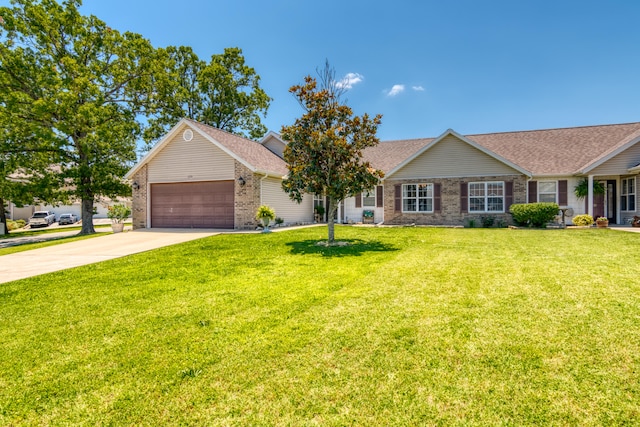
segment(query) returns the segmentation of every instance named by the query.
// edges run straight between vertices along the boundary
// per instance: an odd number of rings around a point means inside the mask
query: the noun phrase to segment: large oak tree
[[[61,4],[54,0],[12,0],[12,7],[0,7],[0,113],[5,116],[1,122],[19,122],[22,139],[11,135],[5,136],[6,155],[14,156],[11,169],[21,169],[15,162],[28,157],[29,153],[48,154],[49,166],[54,168],[60,181],[60,198],[76,198],[82,201],[82,234],[95,232],[92,221],[94,203],[100,196],[113,197],[125,195],[131,190],[121,178],[135,160],[136,141],[142,130],[137,118],[152,102],[154,75],[161,69],[159,55],[163,52],[153,48],[149,42],[138,34],[117,32],[94,16],[83,16],[78,12],[82,0],[66,0]]]
[[[352,110],[342,99],[345,89],[335,79],[335,71],[327,63],[324,69],[319,70],[320,86],[315,78],[307,76],[303,84],[292,86],[290,90],[298,100],[305,112],[293,125],[282,127],[281,136],[287,143],[284,153],[284,159],[288,165],[288,176],[283,181],[282,186],[292,199],[300,202],[305,194],[313,194],[325,196],[329,199],[328,214],[328,244],[333,244],[335,239],[334,226],[334,218],[338,205],[342,200],[374,187],[383,176],[383,172],[372,168],[370,164],[362,159],[363,149],[377,145],[379,141],[376,135],[377,129],[381,122],[381,114],[372,118],[367,114],[360,116],[354,115]]]

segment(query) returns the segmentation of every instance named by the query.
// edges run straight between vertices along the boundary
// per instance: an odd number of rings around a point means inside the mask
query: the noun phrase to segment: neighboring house
[[[463,136],[450,129],[437,138],[385,142],[364,151],[364,156],[375,167],[384,171],[383,188],[383,213],[378,222],[389,224],[464,225],[469,221],[489,217],[511,223],[511,217],[508,213],[510,204],[544,201],[556,202],[574,215],[588,213],[595,217],[604,215],[613,224],[627,224],[637,213],[637,175],[640,171],[640,123],[473,135]],[[594,196],[592,190],[584,200],[576,199],[574,189],[582,179],[602,182],[606,190],[606,195]],[[363,203],[356,198],[345,201],[345,220],[360,220]]]
[[[26,220],[32,216],[33,212],[43,210],[52,211],[56,216],[57,220],[61,214],[70,213],[75,214],[78,218],[82,218],[81,211],[81,203],[79,200],[68,205],[61,205],[35,204],[19,207],[9,201],[8,206],[8,218],[14,220],[22,219]],[[94,203],[94,209],[95,213],[93,218],[108,218],[108,206],[117,203],[131,204],[130,199],[124,199],[113,201],[110,199],[106,198]]]
[[[124,177],[132,181],[133,191],[133,228],[197,228],[252,229],[256,227],[255,213],[260,205],[270,205],[285,223],[307,223],[313,220],[312,207],[313,197],[305,197],[300,205],[290,200],[281,188],[282,177],[288,173],[286,165],[280,156],[284,145],[275,134],[269,134],[260,143],[184,118],[161,140]]]
[[[450,129],[436,138],[389,141],[364,150],[363,157],[386,174],[377,187],[346,200],[338,206],[337,222],[362,222],[364,210],[373,212],[374,223],[432,225],[466,225],[472,220],[478,223],[484,218],[511,224],[510,204],[544,201],[555,202],[567,211],[567,224],[574,215],[588,213],[595,217],[606,216],[612,224],[626,224],[637,214],[638,176],[640,172],[640,123],[623,124],[474,135],[462,135]],[[258,143],[188,120],[182,120],[126,177],[134,181],[134,227],[190,227],[253,228],[256,224],[253,216],[259,204],[268,204],[276,209],[276,214],[291,223],[312,221],[314,206],[323,205],[326,209],[326,200],[320,196],[308,196],[301,205],[291,202],[280,187],[281,179],[287,172],[286,164],[281,159],[285,144],[277,133],[270,132]],[[574,189],[582,179],[588,179],[591,188],[594,181],[602,182],[606,190],[606,195],[594,195],[592,190],[583,201],[575,197]],[[213,208],[217,219],[201,224],[196,217],[209,215]],[[211,195],[216,195],[206,209],[200,200]]]

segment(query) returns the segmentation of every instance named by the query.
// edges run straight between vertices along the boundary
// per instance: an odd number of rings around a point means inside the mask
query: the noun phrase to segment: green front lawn
[[[640,418],[640,267],[635,259],[640,235],[609,230],[536,230],[337,227],[337,237],[352,242],[350,247],[321,248],[313,243],[326,237],[326,228],[292,230],[281,233],[217,236],[90,266],[0,285],[0,425],[448,425],[634,425]]]

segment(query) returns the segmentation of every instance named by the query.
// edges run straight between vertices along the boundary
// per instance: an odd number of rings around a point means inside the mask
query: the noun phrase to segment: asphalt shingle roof
[[[546,175],[557,174],[562,175],[575,173],[619,148],[640,135],[640,123],[620,124],[526,131],[471,135],[465,136],[510,161],[537,175]]]
[[[640,122],[634,123],[523,131],[467,135],[465,137],[510,162],[536,175],[564,175],[573,174],[620,148],[635,138],[640,137]],[[423,139],[400,140],[381,142],[378,146],[365,149],[362,156],[371,162],[372,166],[387,173],[434,140],[434,138],[421,138]]]
[[[231,133],[191,120],[186,120],[193,126],[199,129],[217,141],[245,162],[253,167],[256,171],[265,172],[276,175],[283,176],[288,173],[287,165],[283,160],[259,143]]]
[[[618,149],[634,139],[640,137],[640,122],[632,123],[537,130],[465,135],[470,140],[535,175],[565,175],[574,174]],[[258,171],[285,176],[288,172],[285,162],[261,144],[216,128],[191,120],[186,120],[192,125],[213,138]],[[364,159],[370,162],[373,167],[388,173],[434,140],[436,138],[421,138],[405,140],[383,141],[376,146],[367,148],[363,152]]]
[[[371,163],[372,168],[381,170],[386,173],[392,170],[408,158],[417,152],[422,148],[434,140],[434,138],[424,138],[420,139],[403,140],[389,141],[382,141],[376,146],[366,148],[363,152],[363,158]]]

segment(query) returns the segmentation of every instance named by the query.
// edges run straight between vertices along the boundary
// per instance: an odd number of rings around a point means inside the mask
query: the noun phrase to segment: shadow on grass
[[[321,245],[327,241],[307,240],[287,243],[286,245],[292,248],[290,253],[306,255],[308,254],[321,255],[325,257],[335,257],[360,256],[364,253],[369,252],[385,252],[396,251],[399,249],[392,245],[383,243],[376,241],[366,241],[358,239],[341,239],[335,242],[340,244],[333,246]]]

